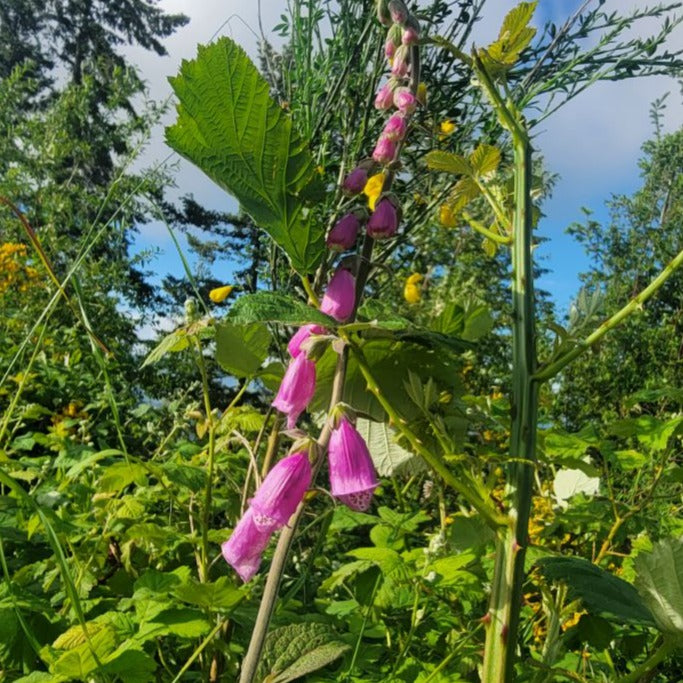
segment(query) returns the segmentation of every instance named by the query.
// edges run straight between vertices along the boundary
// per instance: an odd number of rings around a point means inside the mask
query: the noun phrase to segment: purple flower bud
[[[357,216],[353,213],[348,213],[335,224],[328,234],[326,242],[328,248],[335,251],[345,251],[355,244],[360,227],[360,222]]]
[[[298,452],[282,459],[270,470],[250,501],[250,508],[253,512],[253,519],[257,528],[272,532],[285,525],[296,510],[311,482],[311,466],[306,452]]]
[[[402,114],[398,113],[391,116],[388,120],[383,131],[382,135],[388,139],[394,141],[399,141],[405,136],[407,127],[406,120]]]
[[[394,97],[393,90],[390,83],[386,83],[377,93],[374,103],[375,108],[382,110],[390,109],[394,104]]]
[[[388,6],[391,18],[394,23],[403,24],[408,20],[408,10],[405,4],[402,0],[390,0]]]
[[[396,153],[396,146],[394,142],[383,134],[378,140],[372,155],[373,159],[378,163],[383,164],[388,164],[393,160]]]
[[[394,94],[393,103],[399,110],[401,112],[405,114],[411,114],[415,109],[417,101],[415,97],[409,88],[397,88]]]
[[[316,324],[303,325],[294,335],[293,335],[288,344],[288,351],[292,358],[296,358],[302,352],[301,345],[305,341],[313,334],[320,334],[324,333],[324,329]]]
[[[335,273],[328,285],[320,305],[320,311],[342,322],[349,318],[353,312],[355,304],[355,277],[346,269],[340,268]]]
[[[398,215],[395,205],[387,198],[383,198],[377,205],[367,224],[367,234],[374,239],[383,239],[392,237],[396,234],[398,227]]]
[[[362,192],[368,179],[368,169],[360,166],[357,167],[347,175],[342,184],[342,191],[348,196],[353,196]]]
[[[398,78],[402,78],[407,75],[409,66],[409,50],[405,45],[401,45],[396,51],[392,62],[391,73]]]
[[[267,546],[272,531],[261,529],[254,523],[253,512],[250,507],[238,523],[229,539],[222,544],[222,553],[225,560],[232,566],[243,581],[247,583],[254,575],[260,566],[262,554]]]
[[[316,372],[314,362],[308,359],[305,353],[299,353],[290,363],[286,371],[273,404],[276,409],[288,416],[287,425],[289,430],[294,428],[299,415],[305,410],[313,396],[315,389]]]
[[[359,511],[364,511],[368,509],[374,491],[378,485],[378,481],[370,454],[364,439],[350,422],[344,417],[333,431],[330,438],[328,454],[330,483],[331,493],[350,508]]]
[[[385,43],[385,55],[388,60],[392,59],[394,57],[396,50],[396,46],[392,38],[388,38]]]
[[[403,33],[401,38],[402,44],[408,46],[416,44],[419,42],[419,35],[418,31],[411,27],[408,27]]]

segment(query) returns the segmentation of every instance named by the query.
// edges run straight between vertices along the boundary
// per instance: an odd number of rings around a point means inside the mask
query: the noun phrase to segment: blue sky
[[[640,185],[637,164],[641,146],[652,134],[649,112],[651,101],[671,90],[665,121],[665,130],[673,130],[683,125],[683,115],[677,83],[672,79],[659,77],[615,83],[597,83],[541,124],[535,133],[534,146],[544,156],[548,170],[560,175],[553,197],[542,206],[545,214],[538,232],[550,240],[538,249],[537,256],[551,271],[538,285],[550,291],[561,310],[565,310],[578,288],[578,275],[587,265],[583,251],[564,231],[571,223],[582,219],[581,206],[590,209],[597,220],[608,220],[605,202],[612,194],[630,194]],[[128,56],[137,65],[149,86],[152,99],[163,100],[171,94],[166,77],[177,72],[181,59],[194,57],[197,43],[208,42],[214,33],[230,36],[242,44],[253,57],[256,50],[257,2],[242,0],[162,0],[160,5],[169,12],[184,12],[192,20],[166,42],[169,56],[159,57],[136,48],[128,50]],[[235,202],[188,162],[177,158],[177,196],[190,192],[205,206],[222,210],[235,210]],[[182,272],[180,261],[164,226],[155,223],[142,226],[134,250],[155,249],[161,252],[148,267],[160,277],[170,272],[179,276]],[[505,13],[516,4],[516,0],[490,0],[483,20],[476,28],[473,38],[479,45],[494,39]],[[539,26],[549,19],[562,23],[580,4],[579,0],[540,0],[534,21]],[[171,110],[154,133],[141,161],[145,166],[165,158],[169,151],[163,142],[163,126],[173,121],[174,116]],[[285,0],[263,0],[262,21],[266,33],[276,24],[285,7]],[[641,0],[607,0],[605,7],[624,11],[647,4]],[[219,263],[213,273],[227,283],[232,279],[230,263]],[[654,22],[640,28],[639,35],[648,35],[657,29]],[[680,26],[670,47],[681,47],[683,36]]]

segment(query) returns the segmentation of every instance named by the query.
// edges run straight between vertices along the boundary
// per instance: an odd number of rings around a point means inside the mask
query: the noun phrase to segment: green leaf
[[[497,40],[481,53],[482,60],[487,68],[493,72],[504,71],[510,68],[518,61],[520,54],[530,43],[536,33],[536,29],[528,26],[533,16],[537,2],[522,2],[514,8],[506,15]]]
[[[194,581],[175,586],[172,593],[182,601],[199,606],[221,611],[230,610],[237,606],[245,596],[244,591],[240,588],[236,587],[228,577],[224,576],[212,583],[199,583]]]
[[[501,151],[496,147],[482,143],[469,155],[469,162],[475,175],[480,176],[486,176],[495,172],[500,164],[501,158]]]
[[[328,327],[335,327],[335,320],[321,313],[316,309],[295,298],[279,293],[263,291],[242,296],[234,303],[226,321],[237,324],[244,324],[258,322],[274,322],[295,325],[301,325],[313,323]]]
[[[241,325],[226,323],[219,323],[216,327],[216,360],[225,371],[237,377],[250,377],[255,375],[267,357],[271,339],[270,332],[265,324],[260,323]]]
[[[163,611],[155,615],[151,621],[141,624],[139,632],[135,635],[136,641],[143,642],[155,638],[171,634],[182,638],[193,639],[205,635],[210,629],[210,625],[202,613],[196,610],[187,608],[171,608]]]
[[[120,680],[124,683],[145,683],[156,680],[155,674],[157,667],[155,660],[143,651],[139,649],[135,649],[128,646],[127,649],[121,649],[109,656],[106,662],[101,669],[103,673],[114,676],[116,680]]]
[[[185,329],[178,329],[166,335],[146,357],[141,367],[145,367],[152,364],[156,363],[168,353],[181,351],[185,349],[189,346],[189,339]]]
[[[191,61],[183,61],[179,76],[169,79],[179,100],[177,123],[166,129],[166,141],[176,151],[194,163],[221,187],[236,197],[242,207],[260,228],[264,229],[287,254],[294,268],[302,273],[310,272],[318,265],[324,251],[324,225],[315,219],[304,205],[301,194],[314,179],[313,159],[285,111],[270,97],[268,84],[242,49],[233,41],[225,37],[207,46],[200,46],[197,57]]]
[[[328,625],[316,622],[292,624],[276,629],[267,636],[264,646],[263,656],[257,671],[256,680],[263,683],[285,683],[322,668],[336,659],[349,649],[348,645],[338,640],[335,633]]]
[[[635,585],[640,595],[651,611],[660,630],[667,633],[683,634],[683,537],[675,539],[664,539],[655,544],[651,552],[641,552],[634,560],[636,574]]]
[[[395,432],[385,423],[359,418],[356,423],[356,427],[368,446],[373,461],[378,474],[383,477],[392,476],[399,473],[412,473],[425,469],[424,460],[397,444]]]
[[[464,157],[448,152],[435,150],[428,153],[425,158],[429,169],[439,171],[460,175],[473,176],[473,169],[469,162]]]
[[[569,600],[580,598],[589,613],[600,615],[607,614],[625,622],[650,626],[654,625],[652,614],[639,595],[634,586],[591,563],[581,558],[569,557],[547,557],[539,560],[538,564],[542,573],[547,580],[564,582],[569,590]]]
[[[141,486],[145,485],[147,481],[146,470],[142,464],[134,463],[118,462],[104,469],[103,473],[99,480],[98,490],[102,492],[119,492],[129,485],[135,483]]]

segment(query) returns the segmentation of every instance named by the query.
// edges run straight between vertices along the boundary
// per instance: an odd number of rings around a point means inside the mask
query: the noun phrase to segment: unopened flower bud
[[[408,9],[403,1],[404,0],[389,0],[388,7],[391,19],[394,23],[403,24],[407,21],[409,14]]]
[[[415,109],[417,101],[410,89],[404,87],[402,88],[397,88],[394,92],[394,96],[393,98],[394,104],[403,114],[411,114]]]
[[[387,26],[391,25],[392,21],[390,12],[388,8],[388,0],[377,0],[377,17],[379,22],[384,25]]]
[[[346,176],[342,184],[342,191],[348,196],[353,196],[362,192],[368,179],[368,169],[361,166],[358,166]]]
[[[383,135],[378,140],[372,155],[374,160],[378,163],[383,164],[388,164],[393,160],[396,153],[396,145],[394,141]]]
[[[383,198],[377,205],[367,224],[367,234],[374,239],[384,239],[392,237],[396,234],[398,227],[398,214],[395,204],[388,198]]]
[[[386,110],[391,108],[394,103],[394,93],[390,83],[386,83],[377,93],[374,103],[375,107],[380,110]]]
[[[417,44],[419,41],[419,34],[413,27],[407,29],[403,32],[401,40],[403,45],[408,46]]]
[[[348,213],[335,224],[328,234],[326,242],[328,248],[335,251],[344,251],[350,248],[355,244],[360,227],[360,222],[357,216],[353,213]]]
[[[407,45],[402,45],[397,48],[393,58],[391,70],[392,75],[398,78],[402,78],[407,75],[409,66],[409,58],[410,54]]]
[[[385,55],[388,60],[390,60],[395,56],[396,46],[392,39],[388,38],[385,43]]]
[[[384,128],[382,135],[392,141],[398,141],[403,139],[406,133],[407,125],[406,120],[402,114],[398,113],[391,116],[388,120]]]
[[[343,322],[349,318],[353,312],[355,304],[355,277],[347,269],[339,268],[330,281],[321,302],[320,311],[334,318],[338,321]]]

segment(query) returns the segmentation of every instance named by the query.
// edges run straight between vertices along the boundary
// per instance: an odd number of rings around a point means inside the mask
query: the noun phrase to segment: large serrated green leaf
[[[227,317],[228,322],[236,324],[245,324],[257,322],[275,322],[293,325],[299,325],[314,323],[324,326],[335,326],[335,320],[321,313],[316,309],[295,298],[279,293],[263,291],[242,296],[236,301]]]
[[[359,418],[356,423],[356,427],[368,446],[375,468],[380,476],[392,476],[400,472],[401,473],[421,471],[425,469],[424,461],[414,454],[400,446],[396,441],[395,432],[385,423]]]
[[[287,683],[299,677],[323,667],[341,655],[349,646],[336,639],[336,634],[327,624],[307,622],[287,625],[272,631],[266,638],[262,660],[257,671],[256,680],[260,683]]]
[[[227,323],[222,323],[216,325],[216,360],[224,370],[237,377],[253,377],[267,357],[271,339],[270,333],[265,324],[258,323],[245,325],[238,325]]]
[[[608,614],[626,622],[650,626],[654,625],[653,616],[633,585],[583,559],[574,557],[547,557],[539,560],[538,564],[545,579],[564,582],[569,590],[570,599],[580,598],[590,614]]]
[[[259,227],[265,230],[287,254],[294,268],[303,273],[312,271],[320,261],[324,250],[324,228],[321,222],[314,220],[305,206],[302,193],[314,179],[314,164],[311,156],[288,116],[269,95],[269,86],[242,49],[233,41],[225,37],[207,46],[200,46],[197,57],[191,61],[183,61],[179,75],[169,80],[179,100],[177,122],[166,130],[167,143],[176,151],[194,163],[220,186],[234,196]]]
[[[636,572],[635,586],[653,615],[658,627],[665,632],[683,635],[683,537],[675,539],[663,539],[654,546],[651,552],[639,553],[634,561]]]
[[[487,69],[493,73],[506,70],[512,67],[519,58],[520,54],[530,43],[536,32],[536,28],[528,26],[532,18],[537,5],[535,2],[521,2],[506,15],[497,40],[484,51],[480,55]]]
[[[486,176],[496,171],[501,161],[501,151],[496,147],[482,143],[470,154],[469,161],[475,174],[479,176]]]
[[[468,161],[461,156],[448,152],[435,150],[428,153],[425,158],[428,167],[433,170],[446,172],[461,175],[469,176],[473,175],[473,170]]]

